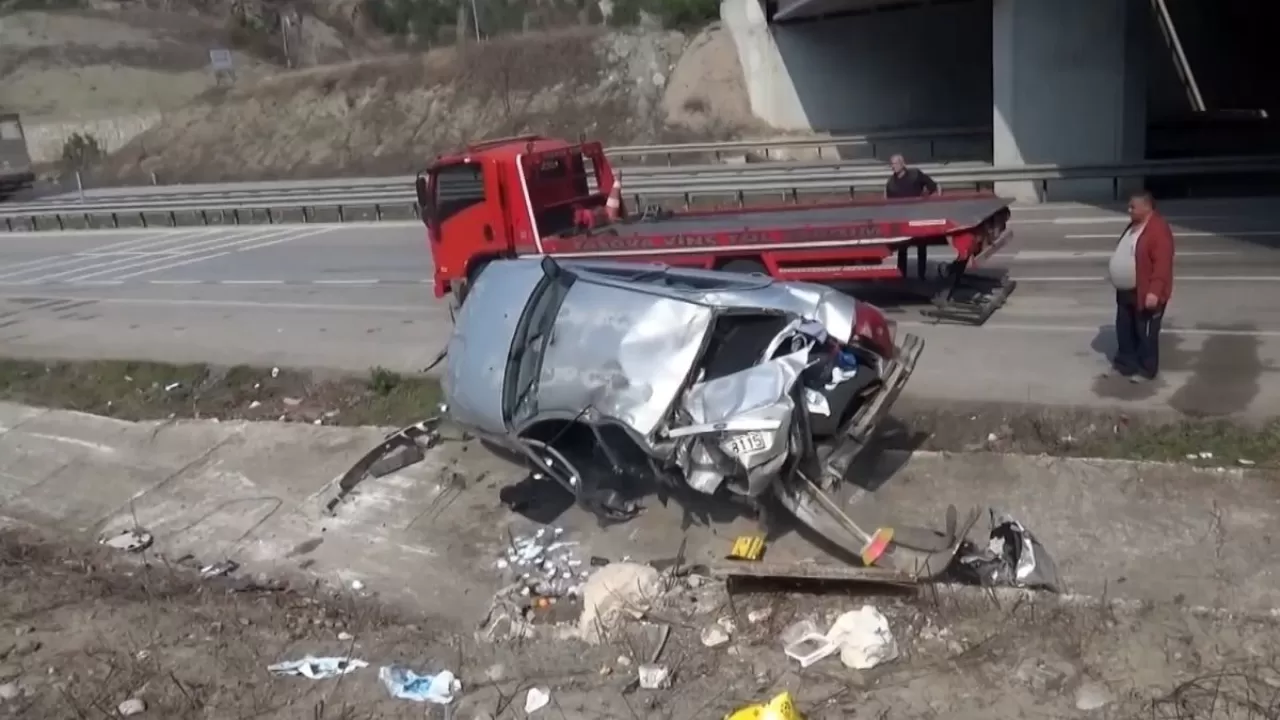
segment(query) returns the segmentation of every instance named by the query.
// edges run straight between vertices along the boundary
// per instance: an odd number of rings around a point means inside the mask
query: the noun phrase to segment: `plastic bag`
[[[738,710],[726,716],[724,720],[805,720],[803,715],[796,710],[790,693],[784,691],[765,704],[755,704]]]

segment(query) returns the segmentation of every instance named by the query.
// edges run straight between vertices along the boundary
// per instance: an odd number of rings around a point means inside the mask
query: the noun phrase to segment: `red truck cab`
[[[629,217],[621,205],[620,184],[599,142],[575,144],[533,135],[493,140],[469,146],[462,152],[438,157],[416,180],[416,192],[434,264],[434,289],[438,298],[450,293],[455,303],[464,299],[468,283],[493,259],[529,255],[640,261],[716,270],[763,273],[779,279],[820,282],[877,280],[922,284],[934,303],[938,319],[981,324],[1012,292],[1013,281],[966,277],[965,270],[994,253],[1010,240],[1008,201],[985,193],[902,200],[851,201],[818,205],[792,205],[674,213],[663,210]],[[939,268],[928,265],[927,248],[945,246],[955,257]],[[908,250],[915,248],[916,263],[909,263]]]
[[[464,152],[439,157],[417,180],[417,195],[434,264],[434,287],[437,298],[450,292],[465,293],[465,283],[495,258],[545,253],[543,239],[572,232],[586,213],[602,210],[616,181],[600,142],[575,145],[534,135],[494,140],[470,146]]]

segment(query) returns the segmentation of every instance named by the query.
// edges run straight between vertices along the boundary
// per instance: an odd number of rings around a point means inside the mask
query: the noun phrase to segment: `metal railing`
[[[269,224],[282,220],[289,212],[300,213],[301,222],[316,222],[320,210],[333,212],[338,222],[349,220],[350,210],[370,210],[373,220],[383,220],[385,210],[399,208],[418,213],[412,183],[356,189],[337,188],[305,193],[256,194],[242,199],[216,195],[201,200],[184,197],[121,202],[117,200],[37,206],[27,205],[1,206],[0,224],[8,230],[65,228],[72,219],[93,227],[92,218],[106,218],[111,227],[121,227],[121,218],[136,217],[141,225],[149,226],[156,215],[162,217],[165,225],[178,226],[180,218],[203,224],[220,223],[239,224],[262,213]],[[881,189],[889,172],[882,168],[846,168],[841,169],[798,163],[793,168],[776,165],[750,171],[746,168],[721,168],[690,173],[675,171],[631,177],[625,185],[627,196],[639,205],[662,198],[679,198],[686,206],[698,197],[733,198],[742,205],[748,196],[765,194],[795,198],[804,193],[839,194]],[[945,188],[984,188],[1000,182],[1033,182],[1043,200],[1050,200],[1052,183],[1088,180],[1109,180],[1113,199],[1121,196],[1126,180],[1145,177],[1186,176],[1218,176],[1251,173],[1280,174],[1280,156],[1155,161],[1117,165],[988,167],[944,166],[924,168]]]
[[[962,140],[990,140],[991,131],[989,127],[962,127],[873,132],[825,137],[790,138],[744,141],[613,147],[605,151],[610,158],[648,158],[654,156],[663,156],[668,165],[673,165],[675,157],[681,155],[709,155],[719,161],[728,155],[755,155],[768,160],[778,151],[814,150],[820,160],[826,155],[839,158],[843,148],[866,148],[870,157],[879,157],[881,146],[887,144],[898,150],[904,144],[919,145],[922,141],[928,148],[927,161],[937,160],[939,143],[952,143]]]

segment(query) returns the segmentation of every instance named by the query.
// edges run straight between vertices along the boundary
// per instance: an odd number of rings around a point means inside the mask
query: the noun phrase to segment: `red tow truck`
[[[452,293],[454,304],[463,301],[468,283],[493,259],[527,255],[643,261],[737,272],[756,272],[791,281],[892,281],[933,300],[927,314],[941,321],[980,325],[1007,299],[1015,284],[1004,275],[993,278],[965,272],[1011,241],[1009,201],[989,194],[948,195],[906,200],[882,200],[674,213],[654,206],[632,213],[621,203],[621,185],[599,142],[573,143],[537,136],[524,136],[477,143],[458,153],[438,157],[416,180],[416,193],[434,264],[434,289],[438,298]],[[949,247],[955,259],[931,267],[927,249]]]

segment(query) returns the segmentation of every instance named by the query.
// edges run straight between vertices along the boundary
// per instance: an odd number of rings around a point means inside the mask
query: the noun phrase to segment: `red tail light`
[[[894,328],[887,320],[881,310],[875,306],[859,300],[856,307],[856,316],[853,331],[853,340],[876,352],[886,359],[891,359],[895,356]]]

